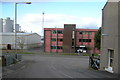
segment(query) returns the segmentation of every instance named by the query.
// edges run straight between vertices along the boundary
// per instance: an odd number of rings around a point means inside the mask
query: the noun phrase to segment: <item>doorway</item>
[[[11,50],[11,44],[7,44],[7,49],[10,50]]]
[[[114,50],[110,49],[108,49],[108,67],[106,69],[107,71],[113,73],[113,62],[114,54]]]

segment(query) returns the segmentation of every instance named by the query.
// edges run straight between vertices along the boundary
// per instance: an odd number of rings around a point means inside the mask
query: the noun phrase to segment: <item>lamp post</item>
[[[15,14],[14,25],[15,37],[15,53],[17,53],[17,43],[16,45],[17,39],[17,33],[16,29],[17,21],[17,4],[31,4],[31,2],[16,2],[15,5]]]

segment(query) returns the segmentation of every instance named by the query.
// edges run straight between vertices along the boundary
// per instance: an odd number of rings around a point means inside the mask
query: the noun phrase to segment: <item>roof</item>
[[[57,30],[55,29],[60,30],[64,30],[64,28],[44,28],[44,30]]]
[[[76,29],[76,31],[98,31],[98,29],[85,29],[79,28],[81,29]],[[44,30],[57,30],[55,29],[60,30],[64,30],[64,28],[44,28]]]
[[[30,35],[36,34],[39,35],[36,33],[17,33],[17,35],[25,36]],[[0,36],[3,35],[15,35],[15,33],[14,32],[10,33],[11,32],[5,33],[7,32],[2,32],[1,31]]]
[[[92,32],[96,31],[95,32],[99,30],[97,29],[76,29],[76,31],[94,31]]]
[[[113,2],[111,3],[116,2],[120,2],[120,0],[107,0],[107,1],[102,10],[106,9],[104,8],[109,4],[107,3]]]
[[[107,5],[109,0],[105,3],[105,4],[102,10],[104,10],[104,9]]]

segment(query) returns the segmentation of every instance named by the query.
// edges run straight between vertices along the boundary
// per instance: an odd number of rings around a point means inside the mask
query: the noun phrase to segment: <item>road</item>
[[[4,74],[3,73],[3,78],[112,78],[116,77],[115,75],[107,72],[93,70],[89,69],[88,61],[88,57],[82,56],[71,56],[55,55],[37,55],[39,54],[35,55],[31,54],[32,55],[24,55],[23,57],[23,61],[15,65],[10,66],[3,68]]]

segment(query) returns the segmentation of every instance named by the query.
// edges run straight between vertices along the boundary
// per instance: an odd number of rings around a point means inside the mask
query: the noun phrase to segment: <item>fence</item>
[[[21,54],[9,53],[3,53],[2,58],[2,66],[7,66],[12,64],[16,64],[14,63],[18,62],[22,60],[22,55]]]

